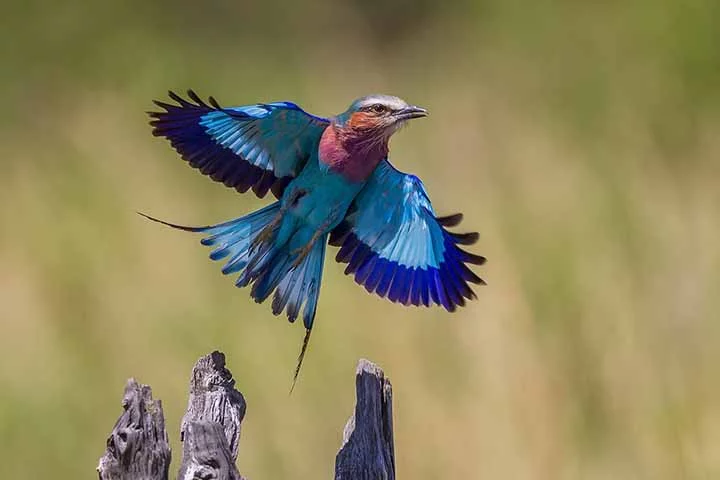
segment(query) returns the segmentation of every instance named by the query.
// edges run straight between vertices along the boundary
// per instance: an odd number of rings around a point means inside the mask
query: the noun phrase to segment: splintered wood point
[[[122,403],[123,411],[106,442],[106,451],[100,459],[97,469],[100,480],[167,480],[171,455],[162,407],[160,400],[153,400],[151,387],[140,384],[131,378],[127,382]]]
[[[181,428],[181,439],[183,443],[183,456],[178,476],[179,480],[192,480],[197,478],[205,480],[238,480],[242,479],[236,466],[241,432],[241,423],[246,413],[246,403],[242,394],[234,388],[235,382],[230,371],[225,367],[225,354],[215,351],[210,354],[202,357],[197,361],[192,371],[190,383],[190,393],[187,410],[183,418]]]
[[[360,359],[356,372],[356,406],[344,429],[342,446],[336,457],[335,480],[395,480],[395,465],[392,412],[392,385],[380,367],[366,359]]]

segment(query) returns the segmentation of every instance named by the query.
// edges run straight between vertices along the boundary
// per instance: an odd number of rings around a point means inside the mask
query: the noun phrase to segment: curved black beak
[[[419,118],[428,116],[428,112],[426,109],[416,106],[409,106],[397,111],[393,114],[397,119],[401,120],[405,120]]]

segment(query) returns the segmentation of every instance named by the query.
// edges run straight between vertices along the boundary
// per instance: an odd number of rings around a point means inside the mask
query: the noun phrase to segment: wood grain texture
[[[150,386],[138,384],[134,379],[129,379],[126,385],[122,405],[124,411],[117,421],[106,443],[106,451],[100,459],[97,469],[100,480],[167,480],[171,456],[161,402],[152,398],[152,392]]]
[[[225,357],[223,353],[216,351],[199,359],[193,368],[190,384],[190,395],[187,410],[182,420],[181,437],[183,444],[183,456],[178,476],[179,480],[192,480],[196,479],[209,480],[242,480],[236,466],[241,432],[241,423],[246,413],[246,402],[241,393],[234,388],[235,382],[230,372],[225,366]]]
[[[199,359],[192,370],[188,406],[181,425],[182,459],[177,479],[182,480],[244,480],[236,467],[242,424],[246,411],[246,403],[242,394],[235,389],[235,381],[226,366],[224,354],[216,351]],[[395,470],[392,409],[392,385],[379,367],[368,360],[360,360],[356,373],[356,407],[344,429],[342,446],[336,457],[335,480],[395,480]],[[151,388],[130,379],[127,383],[123,400],[123,411],[107,441],[107,448],[97,467],[100,480],[167,480],[171,456],[161,403],[152,399]]]
[[[343,444],[336,457],[335,480],[395,480],[395,466],[392,409],[392,387],[381,368],[367,360],[361,359],[356,370],[356,405],[354,413],[347,422],[343,435]]]

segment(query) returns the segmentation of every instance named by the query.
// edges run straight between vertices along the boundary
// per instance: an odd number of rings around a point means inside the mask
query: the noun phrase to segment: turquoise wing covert
[[[170,91],[168,96],[178,104],[170,104],[158,101],[153,102],[165,111],[149,112],[154,135],[167,138],[173,147],[189,164],[214,180],[244,193],[251,188],[261,199],[270,190],[279,199],[286,185],[300,172],[318,144],[321,135],[330,120],[309,114],[290,101],[234,107],[221,107],[212,96],[206,103],[191,90],[187,92],[191,102]]]
[[[476,296],[467,283],[484,284],[483,280],[470,270],[466,264],[482,265],[486,258],[463,251],[458,245],[468,245],[477,242],[478,233],[453,234],[445,229],[459,224],[462,218],[461,214],[437,218],[420,178],[396,170],[387,160],[383,160],[354,201],[345,218],[331,234],[330,244],[341,247],[336,258],[338,262],[347,263],[345,274],[354,274],[355,281],[365,287],[367,291],[406,305],[441,305],[450,312]]]

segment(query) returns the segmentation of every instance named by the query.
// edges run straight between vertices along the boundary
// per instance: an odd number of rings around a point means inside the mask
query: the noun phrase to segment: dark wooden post
[[[369,361],[361,359],[358,364],[356,375],[356,402],[355,411],[348,421],[343,433],[343,444],[336,457],[335,480],[395,480],[395,465],[392,410],[392,387],[389,379],[385,377],[381,368]]]

